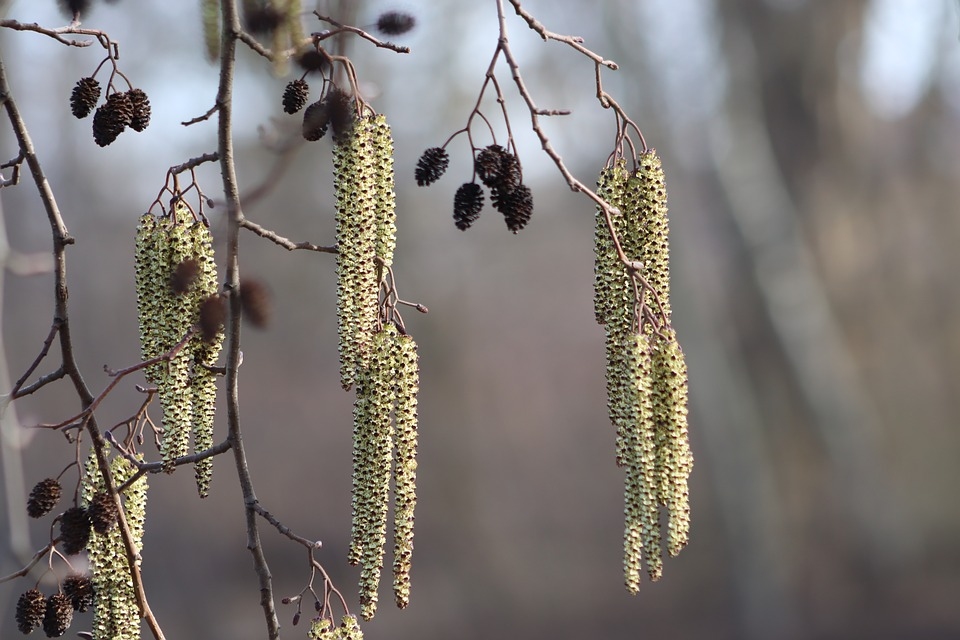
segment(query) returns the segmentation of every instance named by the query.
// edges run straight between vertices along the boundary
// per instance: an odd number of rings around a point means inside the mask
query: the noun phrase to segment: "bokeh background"
[[[664,158],[671,206],[674,321],[689,361],[693,454],[691,544],[677,559],[667,560],[663,579],[630,598],[621,586],[622,474],[613,464],[613,432],[606,417],[602,330],[592,322],[593,206],[567,188],[533,136],[506,67],[498,67],[536,210],[530,226],[514,237],[490,209],[464,234],[450,220],[453,192],[470,177],[469,148],[463,137],[452,143],[448,176],[426,190],[412,180],[416,158],[465,124],[497,38],[495,3],[367,1],[320,6],[349,22],[368,26],[386,8],[412,11],[419,28],[398,40],[414,51],[402,56],[353,39],[347,43],[371,103],[391,121],[396,139],[399,233],[395,268],[402,297],[428,305],[429,315],[405,315],[421,350],[421,452],[412,604],[404,613],[393,608],[385,582],[380,613],[364,627],[368,638],[861,638],[960,638],[960,405],[960,215],[960,22],[957,3],[945,0],[530,0],[523,4],[554,31],[582,36],[586,45],[621,66],[603,80]],[[198,1],[136,2],[96,3],[84,26],[106,29],[121,43],[121,69],[151,96],[154,123],[102,150],[69,111],[69,89],[101,61],[100,50],[68,48],[40,35],[0,30],[2,60],[76,244],[68,250],[72,327],[80,364],[94,390],[108,383],[101,366],[126,366],[138,358],[132,243],[136,220],[161,190],[167,168],[215,148],[215,124],[179,125],[213,105],[217,70],[203,59]],[[242,274],[263,279],[273,292],[272,324],[264,331],[245,329],[240,403],[250,466],[261,503],[299,534],[324,541],[320,559],[354,606],[358,572],[344,561],[349,532],[351,397],[337,380],[334,263],[330,255],[287,251],[249,234],[242,241]],[[217,460],[211,497],[197,500],[191,471],[153,478],[143,559],[149,599],[169,638],[260,638],[264,627],[244,530],[241,498],[229,456]],[[238,165],[243,192],[270,189],[244,206],[247,217],[297,241],[333,242],[330,141],[277,150],[299,123],[279,109],[283,84],[263,59],[242,50],[236,94]],[[611,150],[615,120],[596,103],[592,64],[565,45],[543,42],[512,16],[508,32],[538,106],[574,111],[544,126],[575,175],[591,184]],[[57,435],[16,426],[58,421],[78,408],[65,382],[17,403],[4,417],[0,574],[12,573],[47,540],[49,521],[22,523],[23,491],[71,462],[74,450]],[[14,380],[34,358],[52,320],[51,277],[5,273],[1,336]],[[29,177],[2,191],[5,234],[17,253],[49,252],[49,229]],[[308,579],[303,550],[264,525],[262,536],[278,597],[297,594]],[[66,23],[52,0],[5,2],[3,16],[54,27]],[[17,638],[13,605],[41,572],[0,586],[0,638]],[[102,425],[122,420],[140,400],[131,383],[117,390],[100,412]],[[220,176],[209,166],[198,172],[207,194],[217,196]],[[302,637],[307,628],[290,626],[294,608],[279,606],[286,637]],[[17,155],[8,125],[0,126],[0,157]],[[483,109],[499,125],[498,109],[488,100]],[[214,208],[214,233],[224,227]]]

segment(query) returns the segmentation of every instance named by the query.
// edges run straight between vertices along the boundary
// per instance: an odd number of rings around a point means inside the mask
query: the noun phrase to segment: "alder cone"
[[[55,507],[59,500],[61,495],[61,487],[58,481],[51,478],[47,478],[37,483],[31,491],[27,504],[27,509],[28,515],[32,518],[39,518],[48,513]]]

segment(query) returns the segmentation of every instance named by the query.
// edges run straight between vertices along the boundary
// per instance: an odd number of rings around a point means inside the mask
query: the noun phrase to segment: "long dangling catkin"
[[[392,134],[383,114],[374,117],[370,124],[374,129],[372,138],[377,191],[376,200],[377,207],[376,220],[375,252],[377,257],[381,259],[385,268],[392,265],[396,242],[396,205],[393,148]]]
[[[341,385],[348,390],[356,381],[358,373],[367,365],[370,340],[377,320],[379,283],[375,264],[379,206],[378,201],[379,193],[376,148],[376,129],[370,117],[355,119],[350,130],[342,136],[334,151],[334,185],[336,197],[337,278],[337,300]]]
[[[410,335],[400,335],[394,340],[396,409],[395,414],[396,447],[395,466],[394,559],[393,571],[394,577],[393,589],[396,603],[399,608],[404,608],[409,604],[411,559],[413,550],[414,524],[414,515],[416,504],[416,488],[418,433],[417,396],[419,389],[419,368],[416,342]]]
[[[656,314],[660,314],[662,308],[664,318],[668,324],[671,317],[667,194],[662,163],[655,149],[650,149],[639,157],[640,165],[628,182],[628,191],[637,195],[635,200],[641,220],[638,247],[639,251],[638,258],[644,265],[644,276],[655,292],[659,301],[659,306],[649,291],[644,303]]]
[[[190,345],[193,361],[193,371],[191,383],[194,439],[194,449],[197,453],[213,446],[213,435],[216,406],[216,375],[211,368],[216,364],[225,337],[221,330],[216,332],[211,341],[198,334],[192,338]],[[217,272],[211,234],[206,224],[198,221],[190,227],[194,255],[198,266],[196,280],[190,292],[190,303],[194,307],[195,321],[199,319],[199,310],[204,301],[217,294],[218,288]],[[195,472],[198,491],[201,498],[208,496],[213,467],[213,458],[206,458],[195,463]]]
[[[87,548],[94,594],[94,605],[93,640],[140,640],[140,613],[135,594],[129,566],[119,527],[113,527],[104,534],[93,533]],[[141,550],[144,531],[147,485],[146,475],[142,475],[123,492],[123,507],[126,519],[138,556]],[[95,454],[92,450],[85,465],[82,492],[82,498],[85,504],[90,504],[94,496],[105,491],[104,485]],[[132,477],[136,470],[134,466],[122,456],[116,455],[110,465],[115,485],[119,486]]]

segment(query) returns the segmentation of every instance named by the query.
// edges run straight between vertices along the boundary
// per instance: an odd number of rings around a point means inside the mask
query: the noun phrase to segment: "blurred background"
[[[630,598],[622,586],[622,473],[614,466],[614,435],[605,411],[603,330],[592,322],[593,206],[568,188],[527,127],[530,120],[504,66],[498,67],[535,210],[531,224],[515,236],[489,207],[466,234],[451,223],[453,193],[470,175],[469,146],[462,137],[450,144],[451,168],[435,186],[418,189],[412,175],[418,155],[465,125],[497,38],[495,3],[369,1],[319,6],[362,27],[389,8],[413,12],[419,27],[397,41],[413,49],[402,56],[355,39],[346,42],[368,97],[394,126],[399,228],[395,270],[401,297],[428,305],[429,315],[405,314],[421,355],[419,499],[411,606],[397,612],[386,579],[376,620],[362,625],[368,638],[802,638],[960,638],[960,428],[960,250],[960,23],[957,3],[945,0],[607,0],[595,2],[529,0],[523,4],[553,31],[583,36],[586,46],[621,66],[604,74],[604,87],[625,107],[664,160],[670,199],[674,319],[690,370],[693,520],[690,547],[666,563],[663,579]],[[101,50],[68,48],[37,34],[0,30],[0,48],[10,83],[76,244],[67,251],[73,340],[88,384],[104,388],[103,365],[123,367],[138,360],[132,243],[137,219],[162,189],[166,168],[215,149],[215,124],[179,125],[212,107],[218,71],[203,58],[198,2],[97,3],[83,25],[108,31],[121,45],[120,69],[153,101],[152,126],[101,149],[69,110],[69,90],[101,61]],[[253,235],[244,235],[240,272],[267,282],[273,294],[272,322],[264,332],[245,328],[240,407],[250,466],[261,503],[297,533],[324,542],[318,557],[354,606],[358,571],[344,563],[349,534],[352,397],[337,384],[334,260],[330,255],[286,251]],[[197,499],[190,470],[152,479],[143,568],[150,602],[169,638],[260,638],[265,633],[231,458],[217,458],[211,497]],[[333,204],[329,139],[280,154],[273,148],[300,125],[279,108],[284,83],[262,58],[241,49],[236,96],[238,168],[244,194],[268,183],[270,191],[245,205],[246,216],[296,241],[333,242]],[[593,64],[563,44],[544,43],[511,13],[508,35],[539,108],[573,110],[544,124],[553,143],[577,177],[591,185],[611,150],[615,119],[596,104]],[[20,535],[22,497],[37,480],[58,474],[75,455],[59,435],[16,427],[60,420],[78,409],[66,382],[18,402],[5,416],[0,576],[16,570],[48,539],[49,516]],[[51,277],[4,275],[2,335],[13,380],[34,360],[52,320]],[[50,231],[27,172],[1,195],[6,235],[16,252],[49,252]],[[299,593],[309,576],[302,549],[264,525],[262,535],[278,598]],[[52,0],[7,1],[5,17],[52,27],[67,23]],[[42,571],[0,586],[0,638],[15,638],[14,603]],[[140,401],[131,381],[113,393],[98,415],[103,426],[125,419]],[[307,625],[291,628],[293,607],[278,605],[285,637],[303,637]],[[207,194],[219,194],[219,174],[209,165],[198,173]],[[10,127],[0,125],[0,157],[17,155]],[[504,137],[496,103],[482,106]],[[91,614],[83,614],[68,633],[88,628]],[[222,234],[222,217],[212,210],[213,230]],[[52,354],[37,373],[57,368]]]

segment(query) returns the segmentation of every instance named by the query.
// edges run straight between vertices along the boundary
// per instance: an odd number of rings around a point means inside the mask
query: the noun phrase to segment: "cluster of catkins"
[[[145,92],[137,87],[124,92],[115,91],[109,94],[102,106],[96,107],[101,94],[100,83],[93,77],[84,77],[79,80],[73,88],[70,100],[73,115],[80,119],[87,117],[96,108],[93,119],[93,134],[95,142],[102,147],[109,145],[128,127],[138,132],[145,130],[150,123],[151,109],[150,102]]]
[[[532,192],[522,181],[522,170],[518,157],[496,143],[479,151],[474,158],[474,169],[476,177],[490,190],[492,205],[503,215],[509,230],[516,234],[529,223],[533,210]],[[472,181],[459,186],[454,198],[453,217],[458,230],[466,230],[478,219],[484,203],[484,191],[480,184]],[[419,159],[415,171],[415,177],[419,186],[427,186],[438,180],[449,166],[449,155],[444,148],[434,147],[426,150]]]
[[[397,605],[405,608],[409,599],[409,574],[412,551],[416,477],[418,362],[415,340],[380,315],[379,291],[386,269],[392,264],[396,233],[392,135],[383,115],[355,117],[351,126],[339,137],[334,152],[336,207],[338,329],[342,387],[355,390],[354,426],[353,517],[349,562],[361,565],[360,594],[362,618],[369,619],[375,615],[385,547],[391,476],[394,482],[394,594]]]
[[[84,612],[94,605],[95,612],[93,635],[94,640],[138,640],[140,636],[140,617],[127,562],[127,556],[117,523],[119,514],[116,502],[107,492],[92,449],[85,468],[79,504],[67,509],[58,516],[60,527],[59,542],[62,554],[69,556],[86,551],[89,564],[89,575],[71,574],[62,581],[59,591],[46,598],[36,587],[20,595],[16,609],[16,621],[20,632],[28,634],[41,626],[48,637],[61,637],[70,626],[74,611]],[[138,554],[142,544],[147,486],[146,479],[144,475],[122,491],[125,518]],[[27,503],[28,516],[39,518],[52,511],[60,500],[62,489],[57,479],[47,478],[37,483],[32,490]],[[136,468],[122,456],[115,456],[110,466],[115,485],[120,486],[134,475]]]
[[[611,214],[614,230],[628,262],[642,265],[636,282],[617,252],[603,209],[597,208],[595,242],[595,313],[597,322],[606,328],[606,373],[609,416],[617,431],[616,463],[625,469],[625,507],[624,564],[626,589],[634,594],[638,591],[642,555],[651,581],[659,579],[662,571],[660,507],[665,507],[668,514],[668,553],[675,557],[687,543],[689,531],[688,479],[693,463],[687,428],[687,371],[683,353],[670,323],[669,284],[669,257],[666,192],[661,161],[652,148],[639,157],[637,170],[629,172],[622,157],[600,172],[597,194],[615,208]]]
[[[307,634],[308,640],[363,640],[363,633],[355,616],[349,614],[342,617],[341,624],[333,627],[330,619],[325,617],[320,617],[313,619],[311,626]]]
[[[214,369],[223,341],[222,325],[225,314],[222,300],[217,293],[217,277],[211,234],[205,222],[197,220],[182,201],[177,201],[168,217],[158,217],[150,213],[141,216],[137,230],[135,254],[137,298],[142,356],[145,360],[168,356],[148,366],[145,371],[148,381],[156,385],[163,410],[163,432],[160,444],[163,460],[169,465],[177,458],[187,455],[192,431],[195,452],[212,447],[216,391],[216,375]],[[208,494],[212,470],[212,457],[196,462],[197,487],[201,498]],[[174,351],[196,325],[200,327],[178,351]]]

